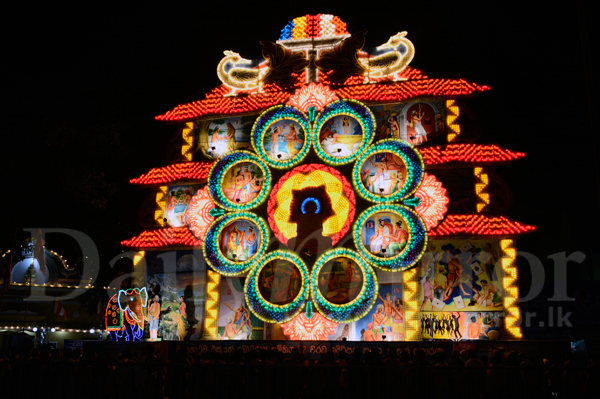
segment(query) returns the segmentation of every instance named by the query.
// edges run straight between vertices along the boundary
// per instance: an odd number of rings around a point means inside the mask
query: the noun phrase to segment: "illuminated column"
[[[161,186],[157,189],[156,198],[156,202],[157,206],[155,212],[155,219],[158,224],[163,228],[165,224],[164,217],[164,209],[166,202],[168,187],[166,186]]]
[[[519,296],[518,279],[518,273],[516,261],[516,248],[514,240],[509,239],[500,240],[500,243],[503,255],[501,261],[503,276],[502,280],[503,284],[503,307],[504,305],[506,331],[511,338],[517,339],[522,338],[522,332],[520,324],[521,315],[520,310],[516,302]]]
[[[201,339],[206,340],[219,340],[218,331],[218,323],[220,299],[220,291],[221,275],[211,270],[207,269],[207,281],[206,294],[205,311],[203,335],[202,335]]]
[[[419,285],[418,272],[418,268],[415,267],[411,269],[403,272],[403,292],[404,314],[404,321],[406,333],[405,338],[406,341],[421,341],[421,333],[419,329],[419,303],[418,298],[419,294],[418,289]]]
[[[458,141],[457,140],[461,132],[459,124],[457,123],[457,119],[460,115],[460,111],[458,106],[455,100],[446,100],[446,106],[447,116],[446,123],[448,130],[447,138],[449,143],[450,142]]]
[[[489,194],[487,190],[489,183],[489,177],[484,168],[480,167],[474,167],[474,174],[476,179],[475,184],[475,191],[478,198],[477,201],[477,212],[481,212],[485,211],[490,202],[490,198]]]
[[[192,149],[194,133],[194,126],[193,122],[187,122],[183,130],[182,134],[184,142],[182,146],[182,155],[186,161],[192,161],[192,153],[193,153]]]
[[[133,260],[133,266],[132,275],[134,286],[143,287],[145,286],[146,264],[145,259],[145,251],[139,251],[134,255]]]

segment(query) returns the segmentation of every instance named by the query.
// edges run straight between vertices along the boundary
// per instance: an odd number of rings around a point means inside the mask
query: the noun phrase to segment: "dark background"
[[[411,66],[427,71],[430,77],[457,77],[492,86],[492,90],[466,102],[469,117],[481,126],[479,143],[496,143],[511,150],[527,152],[527,158],[496,168],[496,174],[512,188],[513,205],[505,214],[521,222],[539,226],[537,231],[518,240],[518,249],[534,254],[546,265],[544,292],[537,300],[523,304],[523,312],[537,312],[543,321],[549,307],[573,311],[574,328],[539,328],[537,322],[525,331],[532,338],[578,338],[598,322],[600,272],[598,244],[599,190],[595,151],[598,146],[597,86],[594,81],[598,63],[597,50],[590,38],[596,35],[587,3],[565,2],[562,6],[542,9],[523,2],[488,4],[413,2],[366,2],[359,6],[328,6],[326,2],[300,3],[174,2],[122,4],[100,3],[82,6],[44,5],[14,6],[2,15],[2,111],[1,124],[2,222],[0,232],[0,251],[17,247],[27,235],[22,228],[38,227],[79,229],[97,243],[104,277],[114,273],[107,263],[124,250],[119,243],[141,232],[136,215],[150,190],[129,185],[128,180],[169,162],[165,148],[175,139],[180,127],[153,120],[178,104],[199,100],[219,83],[215,70],[224,50],[233,50],[250,59],[261,58],[260,40],[276,41],[285,25],[295,17],[319,13],[339,15],[351,32],[368,29],[366,48],[378,46],[397,32],[406,30],[417,51]],[[583,251],[586,261],[569,266],[567,295],[578,300],[570,302],[547,302],[555,291],[553,262],[547,256],[560,252]],[[81,256],[71,239],[49,235],[46,245],[76,264]],[[521,262],[523,295],[528,291],[528,268],[525,261]]]

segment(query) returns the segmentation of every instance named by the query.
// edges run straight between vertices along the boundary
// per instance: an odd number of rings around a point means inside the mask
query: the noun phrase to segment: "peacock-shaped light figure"
[[[252,64],[252,61],[241,57],[238,53],[227,50],[224,52],[225,56],[219,63],[217,69],[217,74],[222,83],[233,90],[227,95],[235,95],[238,90],[245,91],[261,87],[263,78],[269,69],[268,67],[262,68],[258,68],[243,67]]]
[[[369,82],[373,78],[381,78],[391,76],[393,81],[404,80],[399,77],[399,73],[403,71],[413,59],[415,51],[414,46],[411,41],[406,38],[407,32],[403,31],[398,33],[390,38],[385,44],[377,47],[377,51],[384,51],[384,54],[372,56],[365,58],[359,58],[359,62],[363,65],[367,72],[365,72],[365,82]],[[400,51],[403,47],[404,52]]]

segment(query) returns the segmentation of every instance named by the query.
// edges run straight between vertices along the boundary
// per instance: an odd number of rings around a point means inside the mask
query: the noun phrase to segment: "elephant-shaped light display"
[[[132,288],[125,290],[121,290],[116,294],[111,297],[106,310],[106,328],[109,332],[112,340],[117,341],[121,340],[130,341],[137,341],[141,340],[144,330],[144,321],[148,319],[147,310],[148,295],[145,287],[141,288]]]

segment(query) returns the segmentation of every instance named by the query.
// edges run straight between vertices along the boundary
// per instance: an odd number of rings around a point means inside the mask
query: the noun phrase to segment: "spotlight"
[[[33,327],[32,331],[35,332],[37,332],[38,328],[37,327]]]
[[[94,334],[95,330],[96,329],[92,328],[89,330],[89,333]]]
[[[51,332],[55,332],[56,330],[56,328],[55,327],[51,327],[50,330]]]

